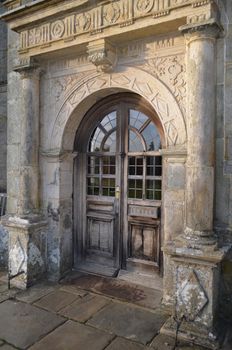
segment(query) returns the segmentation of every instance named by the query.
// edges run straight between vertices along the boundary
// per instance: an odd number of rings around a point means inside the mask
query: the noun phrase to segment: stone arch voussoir
[[[177,102],[175,98],[167,87],[159,80],[150,74],[138,69],[128,67],[122,71],[115,72],[111,74],[100,74],[87,78],[76,86],[65,100],[56,118],[52,129],[50,141],[50,149],[62,150],[63,144],[63,136],[67,127],[70,116],[80,103],[91,95],[103,89],[121,89],[139,94],[149,102],[155,110],[162,124],[164,132],[167,147],[171,146],[184,145],[187,139],[185,120]]]

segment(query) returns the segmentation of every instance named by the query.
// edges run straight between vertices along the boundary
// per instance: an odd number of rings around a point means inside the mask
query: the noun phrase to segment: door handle
[[[118,199],[120,198],[120,188],[118,185],[115,190],[115,198]]]

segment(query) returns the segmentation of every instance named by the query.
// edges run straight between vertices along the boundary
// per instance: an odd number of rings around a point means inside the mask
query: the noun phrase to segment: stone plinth
[[[195,344],[205,346],[211,349],[217,349],[220,343],[220,339],[218,331],[218,322],[219,312],[218,308],[219,302],[219,292],[221,268],[221,263],[229,248],[214,250],[199,250],[183,247],[185,246],[173,246],[165,246],[165,253],[170,256],[175,267],[175,296],[176,300],[174,305],[172,317],[165,323],[161,330],[161,333],[175,337],[177,328],[179,323],[178,339],[190,340]]]
[[[8,265],[10,278],[12,278],[11,285],[15,286],[22,289],[25,289],[30,286],[33,282],[42,278],[46,270],[46,249],[47,245],[46,238],[46,228],[47,222],[40,217],[30,215],[32,216],[18,217],[5,217],[3,221],[4,226],[6,227],[9,233],[9,256]]]

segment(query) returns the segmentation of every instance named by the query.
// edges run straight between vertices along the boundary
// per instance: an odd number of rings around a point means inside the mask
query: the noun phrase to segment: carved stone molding
[[[94,64],[97,68],[97,71],[101,72],[111,72],[116,64],[117,56],[115,47],[109,43],[109,42],[104,39],[99,39],[99,40],[92,42],[88,44],[88,53],[89,61]]]
[[[185,121],[181,111],[175,98],[167,87],[157,79],[156,79],[150,74],[141,70],[127,67],[127,70],[124,66],[121,71],[110,74],[99,74],[82,80],[78,85],[74,87],[67,98],[63,103],[59,111],[51,131],[49,149],[57,149],[62,148],[63,133],[71,115],[75,108],[84,100],[94,93],[99,93],[100,89],[113,88],[125,89],[128,91],[136,92],[150,102],[158,115],[163,126],[167,145],[185,145],[187,137]],[[77,130],[73,130],[74,135]]]

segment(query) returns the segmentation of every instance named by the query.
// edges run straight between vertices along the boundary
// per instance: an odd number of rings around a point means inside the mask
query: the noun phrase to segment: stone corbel
[[[95,65],[97,69],[97,71],[104,72],[111,72],[115,66],[117,61],[117,59],[116,48],[110,43],[104,39],[100,39],[93,42],[89,43],[87,48],[89,61]]]

